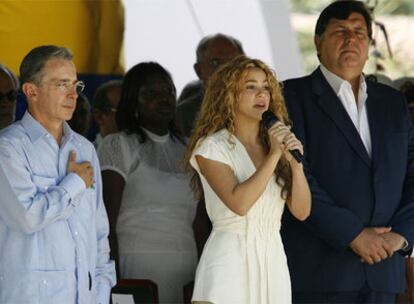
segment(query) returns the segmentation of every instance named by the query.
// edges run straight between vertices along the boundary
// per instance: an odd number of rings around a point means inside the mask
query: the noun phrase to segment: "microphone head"
[[[263,111],[262,117],[262,121],[265,128],[268,129],[274,125],[279,119],[275,116],[273,112],[269,110],[268,110],[264,112]]]

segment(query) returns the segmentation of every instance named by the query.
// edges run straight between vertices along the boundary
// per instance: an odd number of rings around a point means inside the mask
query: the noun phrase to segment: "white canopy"
[[[173,74],[178,93],[188,81],[198,79],[192,68],[195,61],[195,49],[201,38],[209,34],[221,33],[233,36],[241,41],[245,51],[248,56],[261,59],[274,68],[280,80],[303,75],[303,71],[300,52],[296,38],[291,26],[288,0],[124,0],[126,16],[125,27],[125,42],[126,70],[140,61],[157,61],[165,67]]]

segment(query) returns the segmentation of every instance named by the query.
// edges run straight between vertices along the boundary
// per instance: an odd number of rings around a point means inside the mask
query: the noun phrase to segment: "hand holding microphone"
[[[269,109],[262,114],[262,120],[265,127],[268,131],[270,136],[276,139],[280,145],[288,150],[293,158],[299,163],[303,162],[303,148],[300,142],[290,130],[290,129],[281,122],[279,120]]]

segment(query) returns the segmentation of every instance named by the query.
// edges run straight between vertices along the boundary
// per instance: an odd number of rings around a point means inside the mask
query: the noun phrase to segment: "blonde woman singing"
[[[280,87],[272,71],[261,61],[240,56],[225,65],[216,72],[208,84],[199,117],[187,151],[187,159],[193,168],[193,186],[204,195],[208,214],[213,224],[213,230],[206,244],[197,269],[193,298],[193,303],[238,304],[291,303],[291,293],[289,272],[283,246],[279,232],[283,210],[286,204],[293,216],[304,221],[310,213],[311,205],[311,196],[302,165],[295,160],[287,150],[297,149],[303,153],[302,145],[288,127],[289,120]],[[262,113],[269,109],[281,120],[267,130],[262,125]]]

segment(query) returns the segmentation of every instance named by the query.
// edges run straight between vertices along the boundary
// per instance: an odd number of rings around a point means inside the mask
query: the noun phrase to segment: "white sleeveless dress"
[[[256,170],[254,165],[243,145],[225,129],[223,129],[201,141],[193,153],[190,163],[199,172],[204,192],[207,212],[213,224],[213,230],[204,248],[197,270],[194,291],[192,301],[205,301],[220,304],[236,303],[241,304],[280,304],[291,303],[291,290],[290,279],[287,261],[279,231],[285,203],[280,194],[281,188],[275,182],[275,176],[270,180],[264,192],[244,217],[240,216],[231,211],[217,196],[200,172],[194,155],[199,155],[225,164],[232,168],[238,181],[242,182],[249,178]],[[229,143],[229,136],[234,144]]]
[[[197,261],[196,247],[192,229],[192,222],[194,218],[197,202],[190,186],[190,176],[183,173],[180,164],[183,157],[185,146],[177,140],[173,140],[169,135],[159,136],[147,131],[148,139],[145,143],[140,143],[136,134],[128,135],[122,132],[105,137],[98,150],[102,170],[111,170],[117,172],[124,178],[125,184],[117,224],[121,278],[130,278],[149,279],[157,283],[160,303],[183,303],[183,285],[193,280]]]

